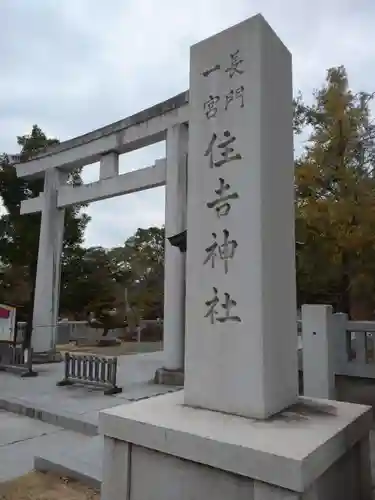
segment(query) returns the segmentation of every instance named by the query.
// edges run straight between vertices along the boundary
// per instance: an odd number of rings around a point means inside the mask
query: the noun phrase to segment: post
[[[60,265],[64,231],[64,209],[57,209],[57,188],[67,180],[67,174],[56,169],[50,169],[45,172],[44,189],[42,200],[41,224],[38,256],[33,315],[32,347],[34,353],[54,351],[56,338],[56,328],[58,316],[60,284]]]
[[[137,343],[139,344],[141,341],[141,327],[139,324],[136,329],[137,333]]]
[[[335,327],[332,306],[328,305],[302,305],[302,335],[303,357],[303,376],[304,396],[327,399],[335,399],[335,374],[332,347],[332,340],[334,325]]]
[[[185,384],[185,404],[254,418],[265,418],[294,403],[297,398],[297,346],[295,268],[293,131],[292,126],[292,78],[291,55],[269,27],[258,18],[253,19],[193,46],[191,50],[188,190],[187,229],[187,318]]]
[[[343,313],[336,313],[334,316],[334,322],[331,343],[332,341],[332,347],[334,368],[336,375],[346,374],[348,365],[349,358],[349,354],[350,340],[351,332],[347,331],[348,322],[348,318],[347,314]]]
[[[177,248],[172,246],[167,238],[186,230],[186,175],[188,140],[188,130],[186,125],[176,125],[167,130],[166,147],[166,191],[165,214],[165,270],[164,293],[164,319],[163,328],[164,350],[164,370],[158,370],[156,378],[159,382],[173,383],[173,372],[177,377],[177,383],[181,383],[184,366],[185,296],[185,255]]]
[[[100,169],[99,176],[100,180],[109,178],[117,176],[119,173],[119,154],[116,152],[109,152],[101,157],[100,162]]]

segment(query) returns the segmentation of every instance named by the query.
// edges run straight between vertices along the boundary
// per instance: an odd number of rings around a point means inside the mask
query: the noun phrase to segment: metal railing
[[[66,386],[76,384],[86,385],[101,389],[104,389],[104,394],[111,395],[122,392],[122,388],[117,386],[117,357],[108,358],[90,354],[84,355],[68,353],[64,355],[65,369],[64,379],[57,383],[58,386]]]
[[[39,374],[33,370],[33,353],[32,349],[25,349],[20,345],[15,345],[10,343],[0,344],[0,371],[4,371],[19,374],[23,377],[34,377]]]

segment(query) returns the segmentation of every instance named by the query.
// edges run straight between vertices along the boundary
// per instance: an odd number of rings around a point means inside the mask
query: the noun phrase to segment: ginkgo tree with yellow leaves
[[[373,316],[375,304],[375,129],[371,117],[371,105],[374,94],[351,91],[345,67],[328,69],[326,80],[322,88],[314,93],[314,102],[310,105],[304,104],[300,95],[295,104],[295,131],[300,132],[310,132],[302,153],[296,161],[295,187],[296,191],[296,238],[299,243],[297,247],[297,278],[299,303],[331,303],[336,310],[349,313],[352,317],[368,319]]]

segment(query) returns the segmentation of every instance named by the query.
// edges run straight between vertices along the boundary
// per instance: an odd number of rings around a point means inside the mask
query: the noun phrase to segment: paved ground
[[[39,455],[78,471],[81,476],[87,476],[99,480],[101,475],[101,456],[102,442],[100,437],[90,437],[96,435],[99,410],[176,390],[176,388],[152,384],[152,380],[156,369],[163,365],[163,352],[119,356],[118,375],[118,385],[123,388],[123,392],[115,396],[104,396],[103,392],[77,386],[65,387],[56,387],[56,383],[63,378],[64,363],[40,365],[36,366],[39,376],[34,378],[21,378],[16,375],[0,372],[0,481],[14,478],[33,469],[34,456]],[[21,415],[31,415],[32,419]],[[3,410],[8,410],[15,413],[9,413]]]
[[[17,477],[33,469],[35,456],[39,457],[35,463],[39,469],[56,470],[61,473],[65,472],[96,486],[100,484],[101,472],[102,438],[96,435],[98,414],[101,409],[123,404],[175,390],[177,388],[155,385],[152,381],[156,369],[163,365],[163,352],[133,355],[119,356],[118,375],[118,385],[123,388],[123,392],[115,396],[104,396],[103,392],[77,386],[67,387],[56,387],[56,383],[63,378],[63,363],[36,366],[40,376],[35,378],[25,379],[4,372],[0,373],[0,482]],[[341,398],[374,405],[375,397],[375,385],[373,381],[359,387],[351,383],[340,381]],[[373,460],[373,477],[375,485],[375,435],[371,435],[371,448]]]
[[[28,472],[33,469],[34,460],[34,456],[40,452],[49,453],[62,447],[74,447],[79,443],[83,449],[90,440],[89,437],[69,431],[63,430],[58,427],[32,419],[3,411],[0,411],[0,482],[6,480],[12,479]]]
[[[21,378],[15,375],[2,372],[0,376],[0,408],[29,416],[76,431],[95,434],[92,427],[96,425],[98,412],[102,409],[168,392],[174,388],[152,384],[152,382],[156,369],[163,365],[163,352],[150,353],[124,356],[119,357],[118,372],[118,385],[123,388],[123,392],[115,396],[105,396],[102,391],[77,386],[63,387],[56,387],[56,383],[63,378],[64,363],[38,365],[34,368],[39,372],[39,376],[34,378]],[[74,421],[80,422],[88,428],[86,430],[79,426],[75,426]],[[60,419],[52,418],[57,415]]]

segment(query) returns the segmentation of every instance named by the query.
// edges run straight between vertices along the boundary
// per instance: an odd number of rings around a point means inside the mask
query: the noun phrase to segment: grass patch
[[[45,473],[33,471],[25,475],[10,481],[0,483],[0,500],[100,500],[100,493],[76,481],[50,473]]]

